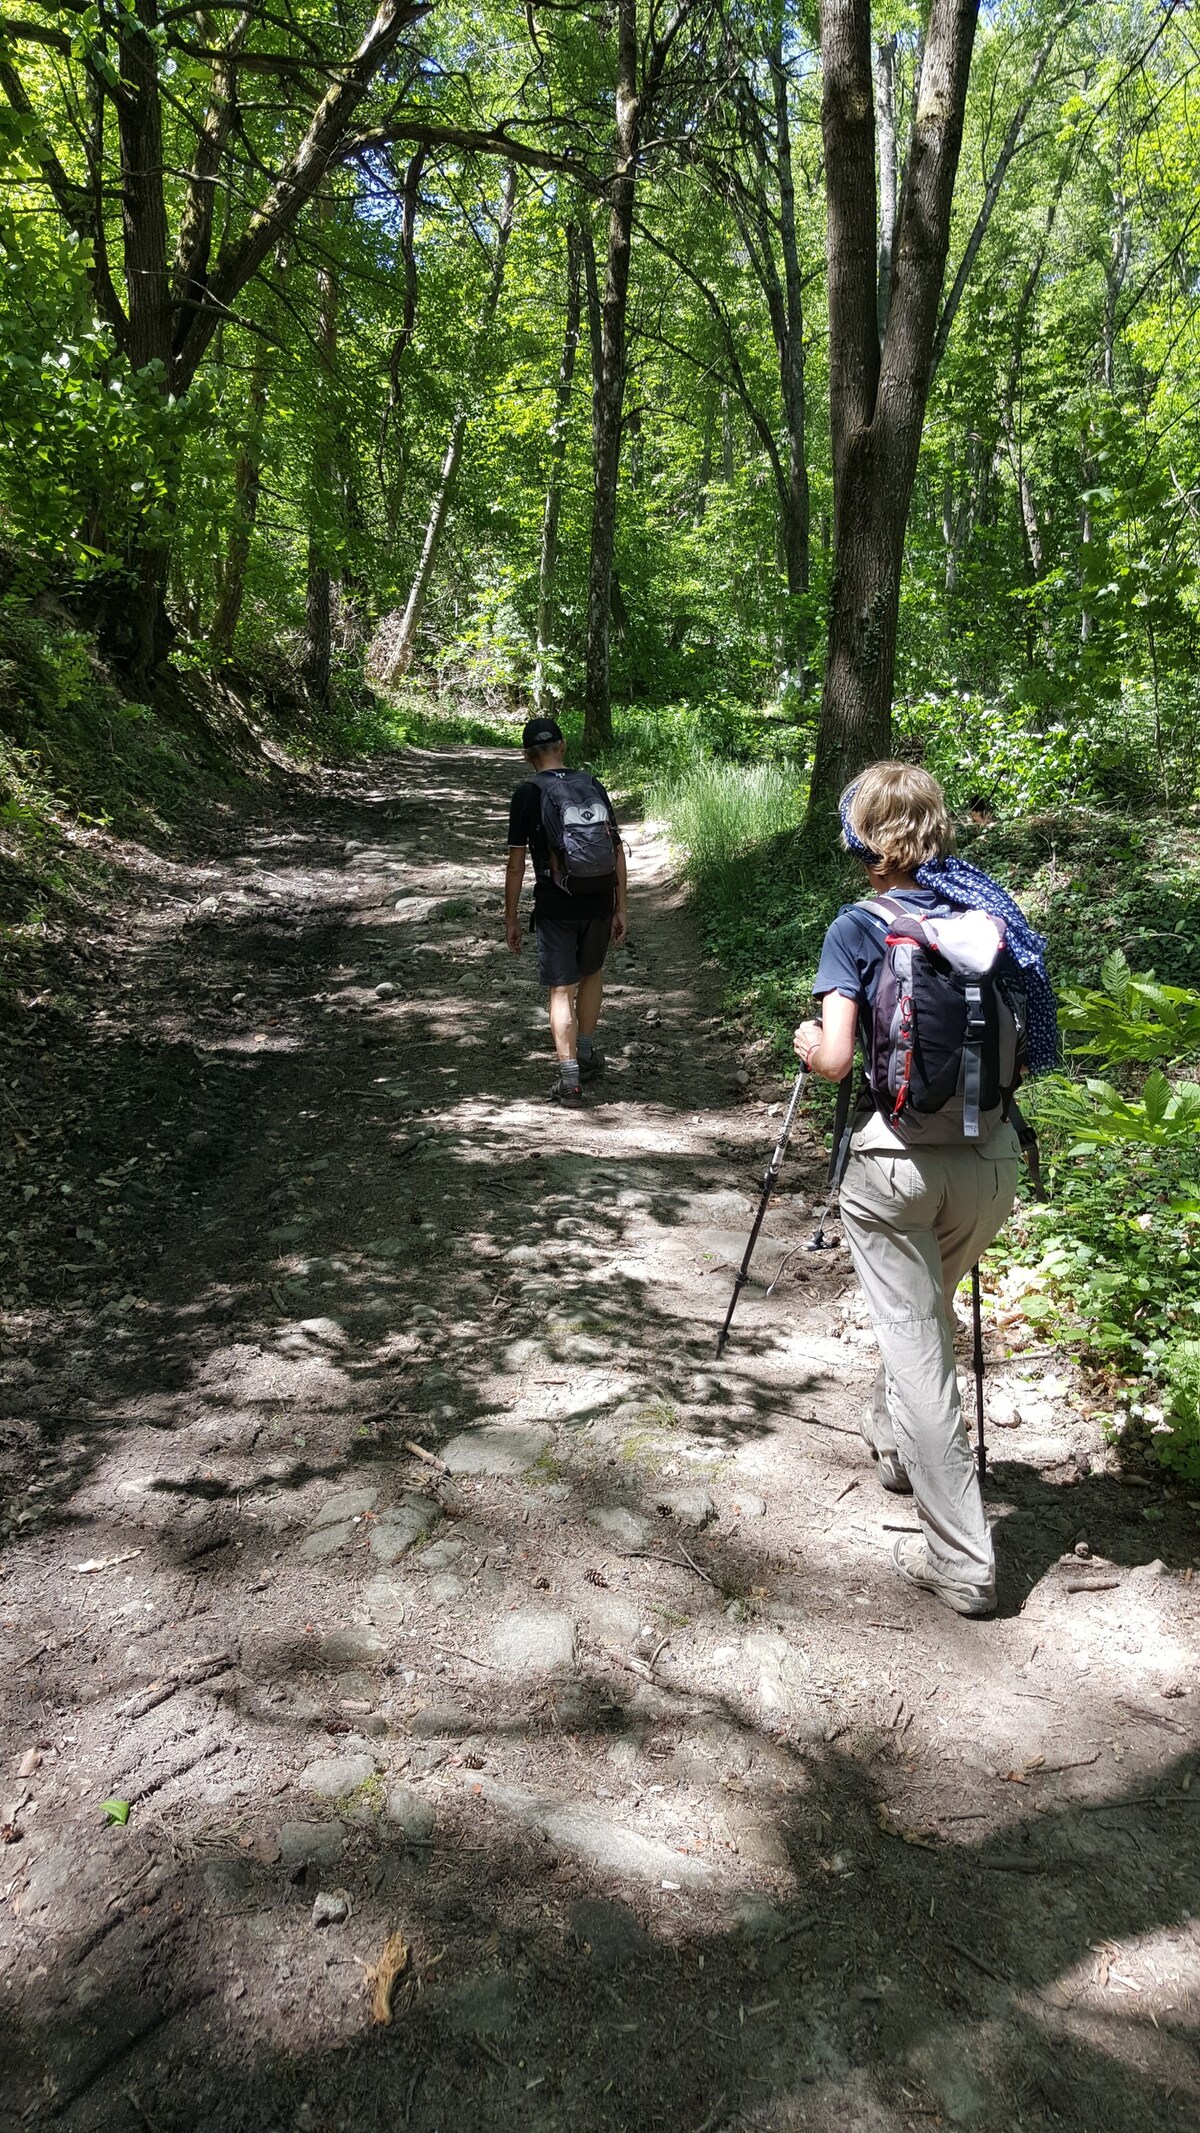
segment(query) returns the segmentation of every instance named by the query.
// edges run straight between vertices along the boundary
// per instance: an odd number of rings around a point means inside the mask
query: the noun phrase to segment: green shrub
[[[1084,1040],[1072,1049],[1108,1066],[1111,1078],[1048,1076],[1030,1091],[1030,1108],[1044,1136],[1053,1181],[1050,1204],[1025,1210],[1016,1231],[1001,1248],[1027,1278],[1021,1308],[1047,1333],[1121,1376],[1116,1402],[1127,1424],[1148,1432],[1147,1447],[1162,1464],[1191,1478],[1200,1478],[1200,1086],[1166,1071],[1193,1052],[1200,1019],[1200,993],[1160,986],[1152,973],[1133,974],[1121,954],[1106,958],[1099,988],[1070,995],[1065,1020]]]
[[[1186,1337],[1174,1341],[1164,1353],[1161,1366],[1164,1385],[1164,1417],[1152,1432],[1153,1449],[1161,1463],[1189,1480],[1200,1481],[1200,1338]]]

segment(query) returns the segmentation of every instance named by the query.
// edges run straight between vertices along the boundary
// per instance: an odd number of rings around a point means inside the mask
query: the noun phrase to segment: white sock
[[[577,1058],[559,1061],[562,1080],[565,1086],[570,1087],[578,1086],[580,1079],[579,1066]]]

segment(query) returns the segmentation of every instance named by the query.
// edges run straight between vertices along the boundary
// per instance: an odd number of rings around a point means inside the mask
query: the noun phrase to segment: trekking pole
[[[717,1338],[716,1359],[721,1357],[740,1294],[748,1279],[750,1262],[768,1206],[770,1198],[782,1167],[795,1113],[807,1079],[808,1068],[801,1064],[782,1123],[778,1139],[766,1170],[760,1202],[737,1275],[725,1320]]]
[[[973,1323],[973,1361],[976,1397],[977,1437],[977,1470],[981,1484],[986,1477],[987,1459],[985,1436],[984,1381],[984,1355],[982,1335],[980,1278],[979,1265],[976,1261],[971,1270],[971,1288]]]

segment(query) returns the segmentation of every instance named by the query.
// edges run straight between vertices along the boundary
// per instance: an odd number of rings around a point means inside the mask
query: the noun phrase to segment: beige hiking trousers
[[[853,1145],[839,1197],[843,1228],[878,1341],[886,1379],[887,1410],[933,1564],[949,1579],[992,1590],[995,1555],[963,1416],[954,1360],[952,1298],[959,1280],[993,1240],[1009,1214],[1015,1197],[1020,1148],[1013,1128],[1002,1123],[982,1148],[961,1145],[896,1152]],[[888,1449],[881,1416],[874,1425],[877,1448]]]

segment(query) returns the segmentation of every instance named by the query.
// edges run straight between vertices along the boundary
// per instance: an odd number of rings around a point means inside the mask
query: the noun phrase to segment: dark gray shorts
[[[539,980],[548,988],[571,986],[602,969],[611,939],[612,917],[585,920],[562,920],[537,917],[535,923]]]

